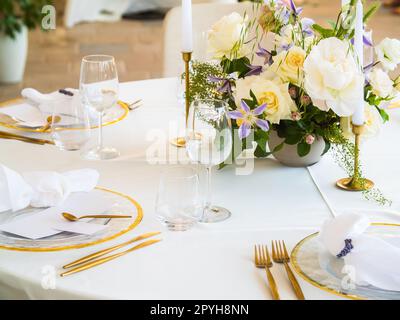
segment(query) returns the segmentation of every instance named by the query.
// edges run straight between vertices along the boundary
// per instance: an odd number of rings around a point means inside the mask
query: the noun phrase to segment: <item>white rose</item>
[[[303,69],[304,61],[306,56],[306,52],[302,48],[298,47],[293,47],[287,51],[283,51],[274,57],[274,62],[271,66],[271,70],[275,72],[284,82],[290,82],[298,85],[302,82],[303,76]]]
[[[372,92],[377,96],[384,98],[388,97],[389,95],[390,97],[393,92],[393,87],[394,83],[393,82],[390,78],[388,74],[381,69],[379,68],[374,68],[368,75],[368,80],[372,88]]]
[[[246,55],[245,50],[241,41],[244,35],[246,28],[246,19],[242,17],[239,13],[235,12],[227,16],[222,17],[218,22],[216,22],[208,32],[208,51],[212,54],[214,58],[219,59],[223,58],[224,56],[231,59],[234,58],[240,58]]]
[[[297,110],[296,106],[288,93],[288,83],[282,83],[275,75],[275,79],[271,79],[272,73],[268,72],[257,76],[250,76],[243,79],[239,79],[236,83],[235,100],[236,104],[239,106],[242,99],[251,99],[250,95],[250,91],[252,91],[256,97],[260,105],[266,103],[267,105],[265,112],[266,119],[273,123],[278,123],[283,119],[291,119],[291,112]]]
[[[327,110],[332,109],[338,116],[349,116],[353,114],[357,106],[357,102],[361,96],[354,93],[360,91],[364,84],[364,79],[355,60],[350,52],[348,43],[337,38],[332,37],[321,40],[316,46],[314,46],[304,62],[305,84],[306,91],[316,105],[322,110]]]
[[[378,111],[375,106],[372,106],[365,102],[365,127],[362,136],[364,138],[368,138],[376,136],[379,132],[383,122],[381,117]],[[349,139],[353,139],[354,135],[352,131],[351,117],[342,117],[340,121],[340,125],[342,130],[345,137]]]
[[[385,38],[375,47],[375,51],[377,56],[377,60],[380,61],[384,69],[388,70],[393,71],[400,62],[400,41],[396,39]]]

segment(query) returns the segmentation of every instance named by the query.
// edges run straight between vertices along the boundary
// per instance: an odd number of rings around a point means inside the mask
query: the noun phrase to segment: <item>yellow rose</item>
[[[271,69],[285,82],[290,82],[298,85],[302,82],[303,76],[303,67],[306,56],[306,52],[302,48],[294,46],[288,51],[283,51],[277,55],[274,59],[274,63],[272,64]]]
[[[266,119],[273,123],[278,123],[284,119],[291,119],[291,112],[297,110],[296,106],[288,93],[288,83],[283,83],[278,79],[271,79],[271,72],[266,72],[258,76],[250,76],[236,81],[235,102],[239,106],[242,99],[251,99],[250,95],[250,91],[252,91],[260,104],[266,103],[267,105],[265,112]]]

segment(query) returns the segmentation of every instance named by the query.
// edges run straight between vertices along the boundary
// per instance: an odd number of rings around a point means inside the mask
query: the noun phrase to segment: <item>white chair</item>
[[[206,38],[206,33],[214,23],[224,16],[234,12],[242,14],[246,12],[250,15],[252,12],[252,3],[248,2],[236,3],[215,3],[193,4],[193,27],[194,49],[192,59],[203,60],[207,59]],[[182,73],[183,69],[183,64],[181,54],[181,8],[177,7],[170,10],[167,15],[164,22],[164,50],[163,71],[164,77],[175,77]]]

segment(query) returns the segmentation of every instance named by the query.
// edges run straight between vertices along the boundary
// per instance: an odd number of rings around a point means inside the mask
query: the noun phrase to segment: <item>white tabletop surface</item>
[[[332,184],[341,172],[324,171],[322,165],[309,171],[305,168],[289,168],[282,166],[272,159],[256,159],[254,171],[248,175],[238,175],[235,167],[231,166],[215,172],[213,179],[214,202],[232,210],[232,216],[228,221],[207,225],[201,224],[186,232],[169,232],[156,220],[154,207],[159,175],[165,164],[153,164],[148,161],[149,150],[153,150],[156,141],[167,134],[172,137],[177,135],[184,124],[183,108],[177,98],[177,79],[159,79],[145,81],[122,83],[120,87],[120,99],[126,101],[143,100],[143,106],[129,113],[129,117],[118,123],[104,128],[105,143],[117,147],[121,152],[121,158],[109,161],[88,161],[81,158],[79,152],[63,152],[52,146],[41,146],[8,140],[0,140],[0,162],[17,171],[44,170],[66,171],[71,169],[87,167],[100,170],[100,185],[129,195],[138,201],[144,209],[144,218],[140,225],[128,234],[109,242],[82,249],[43,253],[0,250],[0,298],[59,299],[93,299],[98,298],[121,299],[271,299],[264,271],[255,268],[253,262],[253,245],[257,243],[269,244],[272,239],[284,239],[290,249],[301,239],[317,230],[324,220],[338,213],[329,208],[312,178],[311,173],[321,189],[334,203],[329,205],[340,211],[345,207]],[[55,289],[46,289],[42,286],[53,269],[58,274],[62,265],[85,255],[131,238],[135,235],[156,230],[162,231],[162,242],[92,269],[65,278],[55,277]],[[283,299],[295,299],[282,265],[275,265],[272,270],[276,278]],[[298,277],[307,299],[341,299],[309,284]],[[185,159],[185,151],[170,147],[170,159]],[[391,177],[399,181],[400,175],[398,164],[391,162]],[[396,212],[385,214],[385,220],[399,222]],[[399,152],[387,155],[392,159],[397,159]],[[362,200],[366,209],[375,207]],[[323,160],[331,167],[329,157]],[[389,169],[383,166],[383,172],[387,175]],[[393,125],[400,125],[396,117]],[[371,142],[371,148],[379,142]]]

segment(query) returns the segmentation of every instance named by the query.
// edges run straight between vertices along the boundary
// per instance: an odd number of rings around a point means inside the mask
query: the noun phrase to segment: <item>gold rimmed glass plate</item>
[[[128,115],[129,111],[128,105],[124,102],[118,100],[118,103],[107,111],[103,117],[103,126],[114,124],[124,119]],[[43,133],[42,127],[32,127],[25,125],[23,121],[16,121],[13,119],[6,116],[0,116],[0,126],[14,130],[35,133]],[[8,107],[23,108],[23,104],[25,100],[22,98],[10,100],[0,103],[0,114],[2,108]],[[97,119],[91,119],[91,128],[93,129],[98,127]],[[44,114],[42,118],[46,118],[52,114]],[[49,132],[49,128],[45,133]]]
[[[400,300],[400,292],[383,290],[372,286],[358,286],[354,284],[349,285],[348,278],[348,274],[343,273],[344,261],[333,256],[323,249],[318,237],[318,233],[314,233],[301,240],[294,248],[291,254],[291,261],[294,269],[303,279],[318,288],[336,295],[352,299],[371,299],[376,300],[380,299],[389,300]],[[374,223],[368,228],[367,233],[380,238],[400,248],[400,225],[396,224]]]
[[[128,196],[108,189],[97,187],[95,190],[91,191],[95,196],[108,198],[112,203],[112,207],[103,214],[122,214],[131,215],[133,218],[121,219],[92,219],[88,223],[106,224],[108,228],[91,235],[85,235],[67,232],[63,232],[49,237],[35,240],[25,238],[15,235],[0,231],[0,249],[36,252],[56,251],[86,247],[104,242],[118,237],[135,228],[141,221],[143,217],[143,211],[140,205],[135,200]],[[44,209],[35,209],[29,208],[16,213],[8,212],[0,213],[0,223],[6,223],[12,221],[16,216],[25,214],[34,210],[40,211]]]

